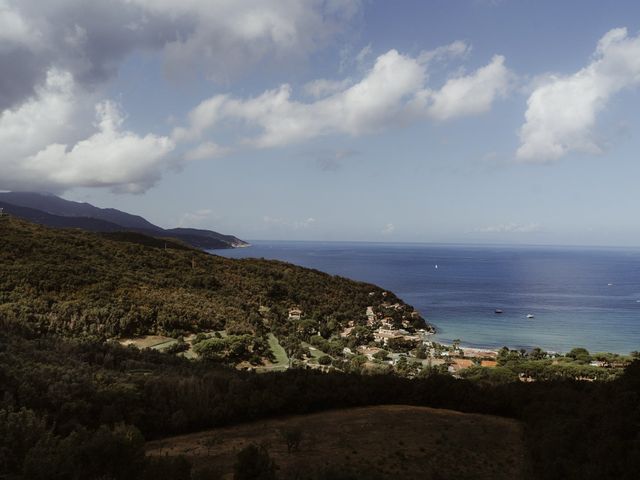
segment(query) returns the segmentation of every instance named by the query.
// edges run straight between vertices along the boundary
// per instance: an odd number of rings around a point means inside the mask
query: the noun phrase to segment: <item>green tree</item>
[[[540,348],[536,347],[532,349],[528,356],[534,360],[540,360],[546,358],[547,354],[547,353]]]
[[[571,358],[578,363],[585,364],[589,363],[592,358],[590,354],[587,349],[581,347],[577,347],[572,349],[566,356],[569,358]]]
[[[0,474],[17,473],[22,467],[22,463],[29,450],[34,447],[47,432],[47,428],[44,419],[40,418],[32,410],[23,409],[16,411],[11,409],[5,410],[0,410]]]
[[[332,359],[331,357],[327,355],[323,355],[318,359],[318,363],[321,365],[330,365],[332,361]]]
[[[419,345],[415,350],[415,355],[417,359],[425,359],[428,357],[427,352],[427,347],[423,345]]]
[[[303,433],[301,429],[297,427],[291,428],[286,428],[279,431],[281,437],[282,437],[286,444],[288,453],[290,454],[293,452],[298,451],[301,442],[303,438]]]
[[[373,357],[377,359],[382,361],[386,361],[389,359],[389,355],[388,351],[382,349],[373,354]]]
[[[234,480],[275,480],[277,467],[275,463],[271,458],[265,446],[261,445],[250,444],[238,453],[236,462],[234,466]]]

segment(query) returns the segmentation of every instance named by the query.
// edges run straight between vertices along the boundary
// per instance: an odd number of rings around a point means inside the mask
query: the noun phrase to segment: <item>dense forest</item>
[[[566,479],[635,479],[640,471],[640,361],[633,362],[619,379],[607,382],[581,382],[573,380],[527,383],[484,384],[435,374],[421,378],[408,379],[395,375],[364,375],[357,373],[325,373],[298,369],[266,374],[239,371],[205,361],[192,361],[151,350],[141,350],[96,341],[63,339],[55,336],[32,336],[4,330],[0,335],[0,473],[13,478],[53,479],[132,478],[212,478],[191,476],[189,464],[173,459],[146,459],[143,440],[277,415],[373,404],[411,404],[506,416],[523,420],[535,478]]]
[[[265,331],[278,329],[286,336],[304,328],[327,336],[342,329],[350,321],[366,324],[365,307],[385,302],[400,303],[406,316],[414,310],[391,294],[375,286],[276,261],[251,259],[235,260],[208,254],[171,240],[158,239],[135,233],[117,232],[101,234],[41,227],[6,215],[0,218],[0,317],[4,323],[14,323],[38,333],[53,333],[112,338],[154,333],[174,336],[206,330],[226,330],[236,334],[262,335]],[[288,311],[295,306],[304,311],[304,324],[288,321]]]
[[[410,404],[505,416],[523,421],[534,478],[567,479],[636,479],[640,471],[640,361],[634,361],[615,380],[586,382],[569,379],[523,383],[511,374],[502,375],[516,359],[514,352],[502,352],[501,367],[489,378],[476,371],[466,379],[457,379],[427,370],[411,379],[393,373],[371,374],[357,368],[328,373],[296,368],[281,372],[260,374],[236,370],[206,356],[196,361],[153,350],[122,346],[108,340],[112,337],[145,333],[179,334],[223,327],[241,342],[263,337],[270,328],[284,333],[301,325],[286,318],[292,304],[307,312],[308,319],[328,336],[351,321],[366,323],[365,308],[373,302],[396,301],[409,313],[411,308],[377,287],[278,262],[259,260],[230,260],[206,254],[176,243],[127,234],[102,235],[49,229],[4,216],[0,220],[0,477],[18,479],[177,479],[216,478],[193,470],[184,458],[145,458],[144,440],[278,415],[373,404]],[[341,478],[333,476],[309,472],[309,478]],[[205,345],[215,351],[218,342],[213,338]]]

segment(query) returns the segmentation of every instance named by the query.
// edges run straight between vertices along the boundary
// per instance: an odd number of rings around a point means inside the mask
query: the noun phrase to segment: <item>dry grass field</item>
[[[124,339],[119,342],[122,346],[134,345],[140,349],[149,348],[156,348],[167,347],[172,344],[177,342],[176,340],[170,337],[163,336],[157,335],[149,335],[128,339]]]
[[[505,418],[421,407],[393,405],[339,410],[267,420],[148,442],[148,455],[184,455],[190,459],[196,469],[205,467],[218,472],[222,478],[231,478],[237,452],[250,443],[264,444],[278,466],[280,478],[313,478],[310,472],[331,468],[335,471],[360,473],[360,478],[407,479],[520,479],[529,477],[521,427],[518,422]],[[301,429],[302,439],[298,451],[288,453],[286,444],[280,432],[293,429]]]

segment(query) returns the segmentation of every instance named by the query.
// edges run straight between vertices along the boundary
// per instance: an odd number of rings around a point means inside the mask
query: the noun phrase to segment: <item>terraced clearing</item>
[[[131,339],[126,339],[121,341],[120,343],[125,346],[130,345],[134,345],[141,349],[147,348],[151,348],[155,349],[162,350],[178,342],[174,338],[157,335],[149,335],[147,336],[139,337]]]
[[[302,342],[302,346],[308,348],[314,362],[314,363],[318,363],[319,358],[320,358],[326,355],[325,353],[313,346],[308,343],[304,342]]]
[[[280,344],[277,338],[272,333],[268,333],[268,340],[269,346],[275,358],[275,362],[256,368],[257,373],[258,372],[285,370],[289,367],[289,359],[284,349]]]
[[[527,479],[528,473],[522,427],[517,421],[505,418],[422,407],[391,405],[338,410],[319,413],[266,420],[150,442],[147,447],[148,455],[186,455],[196,468],[213,468],[224,478],[231,478],[237,452],[250,443],[265,444],[278,466],[282,478],[294,478],[297,471],[305,474],[299,478],[308,478],[309,472],[330,467],[343,472],[350,471],[357,472],[360,478],[405,479]],[[303,437],[298,451],[289,454],[280,432],[289,429],[301,429]]]

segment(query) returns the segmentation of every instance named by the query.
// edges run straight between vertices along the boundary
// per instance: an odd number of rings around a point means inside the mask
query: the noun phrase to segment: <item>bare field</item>
[[[226,478],[231,478],[237,452],[250,443],[264,444],[279,468],[281,478],[309,478],[310,472],[328,468],[359,473],[363,478],[414,479],[526,479],[528,471],[521,426],[517,421],[505,418],[422,407],[391,405],[338,410],[266,420],[150,442],[147,446],[148,455],[185,455],[196,467],[212,467]],[[298,451],[289,453],[280,431],[300,428],[303,436]]]
[[[124,346],[133,345],[141,349],[148,348],[156,348],[167,347],[173,343],[177,342],[174,338],[157,335],[150,335],[128,339],[124,339],[119,342]]]

